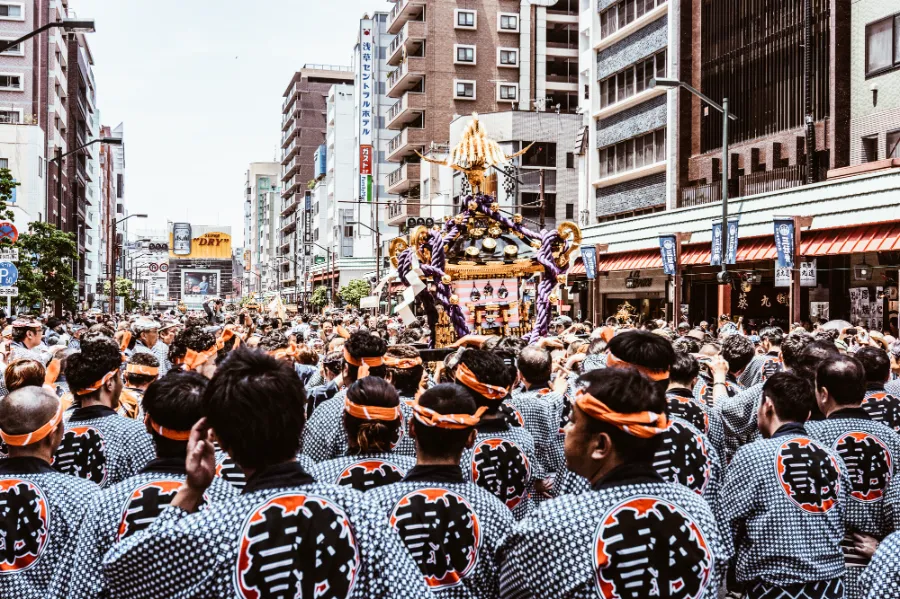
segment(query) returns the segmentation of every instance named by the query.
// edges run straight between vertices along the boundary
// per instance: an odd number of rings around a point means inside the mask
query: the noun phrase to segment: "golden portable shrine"
[[[442,347],[469,333],[508,335],[536,338],[546,335],[549,329],[552,305],[558,301],[556,290],[560,277],[568,269],[571,255],[581,242],[581,231],[575,223],[563,222],[555,229],[536,232],[524,226],[522,215],[505,216],[495,196],[481,194],[485,170],[507,164],[510,159],[527,152],[530,146],[509,157],[503,153],[496,142],[488,138],[475,114],[459,142],[453,149],[449,161],[437,163],[464,172],[472,191],[465,201],[465,210],[454,217],[445,217],[443,225],[415,227],[407,237],[394,239],[389,246],[389,255],[403,285],[409,287],[420,278],[424,285],[414,290],[428,320],[433,345]],[[539,273],[541,278],[533,291],[528,281]]]

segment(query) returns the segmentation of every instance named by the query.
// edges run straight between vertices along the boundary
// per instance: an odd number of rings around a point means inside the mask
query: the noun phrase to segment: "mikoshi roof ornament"
[[[550,324],[550,297],[560,277],[568,268],[571,254],[581,244],[581,230],[575,223],[566,221],[559,224],[557,229],[534,231],[524,226],[522,214],[515,214],[511,219],[502,213],[495,197],[484,195],[482,191],[487,169],[507,164],[510,159],[526,153],[532,145],[512,155],[504,154],[497,143],[488,137],[476,114],[465,129],[460,141],[452,150],[448,161],[437,161],[423,157],[427,161],[447,166],[465,174],[473,191],[465,200],[463,212],[429,229],[423,226],[412,229],[408,238],[396,238],[390,243],[389,254],[403,284],[409,286],[406,276],[413,270],[414,257],[424,279],[431,279],[426,292],[419,294],[431,331],[431,343],[435,342],[439,305],[446,311],[458,338],[470,333],[458,296],[452,294],[451,284],[455,276],[464,272],[471,278],[483,269],[487,277],[499,270],[520,274],[542,271],[543,275],[537,289],[536,316],[530,339],[535,340],[547,334]],[[529,247],[537,252],[531,258],[520,258],[520,247],[527,251]],[[498,241],[506,245],[496,253]]]

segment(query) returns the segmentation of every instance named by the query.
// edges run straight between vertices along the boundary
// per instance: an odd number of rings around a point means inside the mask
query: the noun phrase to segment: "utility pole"
[[[57,229],[61,231],[62,229],[62,150],[60,146],[55,147],[55,157],[57,177],[57,191],[56,195],[57,199]]]
[[[813,113],[812,94],[812,0],[804,0],[804,31],[803,35],[804,43],[803,75],[804,81],[804,116],[806,128],[805,143],[806,183],[811,185],[815,180],[814,166],[815,138],[815,126]]]
[[[539,224],[542,231],[545,227],[546,210],[545,197],[545,174],[543,168],[539,172],[539,201],[540,215]]]

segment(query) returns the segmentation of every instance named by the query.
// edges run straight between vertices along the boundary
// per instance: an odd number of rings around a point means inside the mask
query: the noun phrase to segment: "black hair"
[[[38,326],[34,325],[29,325],[25,326],[12,326],[11,338],[14,342],[23,343],[29,331],[39,332],[40,330]]]
[[[129,364],[139,365],[155,368],[160,366],[158,358],[154,354],[147,352],[139,352],[133,354],[129,360]],[[158,377],[154,375],[149,375],[130,373],[126,371],[125,375],[125,379],[128,384],[137,387],[151,383]]]
[[[607,349],[609,343],[605,340],[601,336],[590,341],[587,354],[595,356],[603,354]]]
[[[324,368],[336,376],[341,373],[343,362],[343,356],[341,351],[333,351],[325,355],[322,362]]]
[[[104,377],[108,373],[121,367],[122,361],[121,353],[115,341],[105,337],[99,337],[89,341],[82,341],[80,352],[74,353],[68,358],[65,373],[67,383],[73,393],[88,388]],[[87,397],[75,395],[77,397]]]
[[[274,351],[280,349],[289,347],[290,343],[286,336],[282,333],[278,331],[272,331],[261,339],[258,346],[261,349],[268,352]]]
[[[503,336],[497,344],[497,349],[509,349],[514,351],[518,357],[523,349],[528,346],[528,342],[523,338],[512,336]]]
[[[656,334],[645,331],[634,330],[616,335],[607,343],[611,353],[621,360],[631,364],[653,370],[669,371],[674,360],[675,352],[670,341]],[[669,381],[664,379],[655,383],[664,395]]]
[[[781,354],[785,368],[792,370],[798,367],[800,363],[800,359],[805,349],[815,340],[812,336],[806,333],[791,333],[784,337],[781,347]]]
[[[785,422],[805,422],[809,416],[816,408],[816,402],[812,385],[805,379],[793,372],[779,372],[767,379],[763,388],[763,397],[769,399],[773,404],[775,412],[779,419]]]
[[[812,384],[819,366],[825,359],[840,355],[835,345],[832,343],[820,341],[811,341],[804,349],[800,355],[796,365],[790,369]]]
[[[695,339],[683,336],[673,341],[673,348],[676,352],[692,354],[700,353],[700,343]]]
[[[658,413],[668,413],[664,392],[655,384],[635,370],[618,368],[595,369],[577,378],[577,385],[584,387],[585,391],[604,403],[612,410],[621,413],[636,413],[646,411]],[[659,445],[660,439],[658,435],[647,439],[634,436],[611,424],[591,418],[587,414],[588,430],[593,434],[606,433],[611,439],[619,456],[623,456],[631,463],[651,464]]]
[[[545,349],[535,346],[529,346],[522,350],[518,357],[517,366],[519,372],[525,380],[531,385],[536,385],[547,386],[550,380],[552,372],[552,358],[550,352]]]
[[[722,357],[729,363],[729,372],[734,373],[739,372],[744,370],[753,358],[755,354],[755,349],[753,343],[745,336],[738,334],[734,334],[726,337],[722,343]]]
[[[883,349],[874,347],[862,347],[855,353],[855,357],[860,361],[864,369],[866,381],[872,383],[884,383],[889,379],[891,369],[890,358],[887,353]]]
[[[771,345],[780,347],[784,339],[784,332],[780,327],[776,327],[767,327],[760,331],[759,335],[762,340],[767,340]]]
[[[409,368],[404,368],[386,367],[386,373],[391,374],[391,382],[401,396],[408,397],[413,397],[417,393],[424,375],[424,366],[422,364]],[[410,345],[391,345],[387,350],[385,355],[397,359],[415,359],[420,357],[418,350],[414,347]]]
[[[164,428],[176,431],[189,431],[204,415],[202,397],[209,382],[207,378],[195,372],[172,371],[165,376],[151,383],[144,394],[141,405],[143,410],[153,422]],[[159,457],[185,457],[187,442],[168,439],[153,431],[152,435]]]
[[[669,381],[683,385],[690,385],[699,375],[699,362],[693,355],[683,352],[676,352],[675,359],[671,368],[670,367]]]
[[[359,331],[349,336],[344,345],[344,348],[354,359],[382,357],[386,353],[387,345],[385,341],[366,331]],[[383,365],[376,367],[369,367],[369,375],[383,378],[386,373],[386,369]],[[350,378],[355,381],[358,377],[358,367],[350,364],[345,361]]]
[[[343,412],[343,424],[348,437],[348,454],[353,455],[372,453],[386,453],[392,451],[392,444],[397,438],[397,432],[402,424],[402,416],[392,421],[366,420],[357,418],[345,412]],[[397,390],[383,379],[375,377],[365,377],[353,383],[348,390],[346,396],[351,403],[359,405],[391,408],[399,405],[399,396]]]
[[[185,356],[188,349],[198,352],[202,352],[207,350],[215,344],[216,340],[215,336],[199,327],[188,327],[178,333],[170,346],[168,357],[171,363],[176,364]]]
[[[866,387],[865,369],[862,363],[852,356],[841,355],[827,359],[820,364],[816,372],[816,387],[820,389],[824,387],[837,404],[847,406],[858,405],[862,403],[865,397]]]
[[[500,356],[490,351],[474,349],[467,349],[459,355],[457,366],[462,363],[470,370],[478,381],[483,384],[498,386],[509,386],[509,375],[507,371],[507,367]],[[489,399],[467,387],[478,407],[484,406],[488,408],[487,414],[494,414],[499,408],[502,401]]]
[[[458,461],[470,434],[472,428],[452,429],[426,426],[418,422],[415,417],[410,420],[410,427],[416,431],[416,442],[418,454],[434,458],[454,458]],[[423,393],[418,400],[419,405],[430,409],[440,414],[473,414],[477,411],[476,401],[468,388],[457,384],[446,383],[434,386]]]
[[[514,384],[518,378],[517,361],[517,352],[510,348],[495,347],[491,352],[500,358],[503,362],[506,376],[505,382],[501,385],[510,389]]]
[[[293,459],[298,452],[305,419],[306,393],[302,382],[291,364],[277,360],[263,352],[241,346],[230,353],[209,383],[203,398],[203,408],[220,444],[242,468],[256,469]]]

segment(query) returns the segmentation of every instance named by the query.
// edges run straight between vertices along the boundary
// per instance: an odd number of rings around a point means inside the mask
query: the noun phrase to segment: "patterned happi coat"
[[[864,599],[884,599],[896,597],[900,597],[900,532],[895,532],[886,538],[879,546],[869,566],[862,577],[861,585],[865,592]]]
[[[186,479],[185,458],[158,458],[153,460],[138,474],[122,481],[102,491],[91,503],[79,532],[68,599],[98,599],[106,595],[101,565],[103,556],[113,545],[149,527],[152,523],[171,502]],[[224,500],[237,495],[237,491],[223,479],[215,478],[205,494],[203,510],[210,503]]]
[[[455,599],[487,599],[498,595],[499,570],[494,556],[503,537],[512,530],[515,522],[509,509],[490,493],[470,482],[465,482],[460,468],[455,466],[415,466],[403,481],[373,490],[365,495],[377,508],[376,515],[385,526],[400,536],[407,550],[416,562],[427,585],[436,596]]]
[[[665,482],[649,465],[623,465],[611,472],[585,493],[564,496],[547,503],[520,523],[502,544],[497,557],[501,569],[500,594],[501,599],[577,599],[612,598],[633,599],[663,596],[705,599],[717,599],[720,582],[729,557],[726,547],[721,542],[713,513],[705,501],[687,488]],[[661,595],[661,588],[675,594]]]
[[[246,484],[246,477],[243,471],[237,463],[225,452],[220,449],[216,445],[216,477],[220,478],[231,485],[238,491],[241,492]],[[308,457],[301,453],[296,456],[296,460],[304,470],[309,474],[314,464]]]
[[[900,436],[887,426],[870,418],[868,412],[860,408],[846,408],[832,413],[823,421],[808,422],[805,426],[809,436],[839,454],[847,469],[851,484],[845,519],[846,532],[858,531],[882,539],[894,530],[887,519],[884,500],[891,482],[900,467]],[[859,578],[869,561],[853,555],[845,555],[845,592],[848,599],[860,599],[864,594],[859,585]]]
[[[763,395],[763,382],[740,392],[733,396],[719,400],[712,408],[710,415],[711,424],[710,437],[724,463],[728,464],[741,446],[748,444],[761,438],[758,429],[757,414]]]
[[[73,564],[73,556],[76,537],[88,505],[100,489],[92,482],[59,473],[43,460],[29,457],[0,460],[0,597],[20,599],[54,599],[64,597]]]
[[[800,423],[783,425],[771,438],[754,442],[740,449],[727,469],[718,505],[722,529],[732,534],[736,555],[736,577],[739,583],[748,584],[760,581],[770,585],[781,586],[837,579],[844,573],[844,560],[840,545],[842,539],[851,486],[849,477],[839,455],[821,442],[813,440]]]
[[[87,407],[76,408],[65,424],[65,433],[54,457],[53,467],[59,471],[92,481],[104,488],[135,475],[156,456],[151,436],[147,433],[144,423],[122,417],[110,408],[99,404]]]
[[[358,491],[365,492],[375,488],[396,483],[402,480],[415,465],[415,459],[394,453],[371,453],[352,456],[345,456],[317,463],[310,468],[309,473],[320,483],[348,486]]]
[[[698,400],[691,390],[682,388],[673,388],[666,391],[666,397],[669,415],[674,417],[678,417],[688,422],[693,426],[705,434],[709,434],[710,428],[709,407]]]
[[[866,394],[862,406],[869,414],[873,419],[883,423],[900,433],[900,395],[889,392],[884,384],[870,383],[867,387]]]
[[[524,421],[524,427],[534,437],[536,457],[547,475],[557,475],[565,472],[565,460],[563,446],[558,436],[559,406],[562,398],[560,394],[554,392],[547,388],[514,392],[506,401],[511,405],[521,414]]]
[[[175,599],[194,597],[257,599],[280,597],[310,597],[364,599],[373,598],[424,599],[430,594],[415,564],[397,534],[390,533],[363,494],[351,489],[315,483],[296,461],[260,469],[248,481],[241,494],[192,514],[170,505],[149,527],[117,544],[104,557],[103,570],[112,595],[124,599],[149,597]]]

